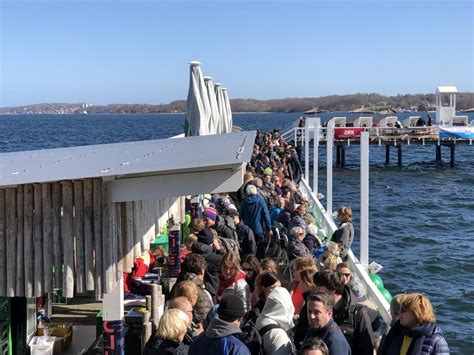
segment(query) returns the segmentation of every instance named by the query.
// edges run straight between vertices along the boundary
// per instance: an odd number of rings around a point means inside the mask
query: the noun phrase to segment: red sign
[[[335,128],[334,131],[334,138],[337,139],[359,139],[361,135],[361,131],[362,132],[367,128],[361,127],[346,127],[344,128]]]

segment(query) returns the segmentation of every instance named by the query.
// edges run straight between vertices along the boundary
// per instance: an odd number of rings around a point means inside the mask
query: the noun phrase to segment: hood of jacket
[[[240,329],[237,325],[222,320],[218,318],[212,320],[209,326],[205,331],[205,335],[210,338],[220,338],[237,333],[241,333]]]
[[[212,253],[213,251],[212,247],[203,243],[199,242],[197,242],[192,245],[192,252],[195,253],[203,255],[206,255]]]
[[[259,195],[257,194],[255,195],[249,195],[245,198],[245,202],[250,205],[256,204],[259,203]]]
[[[294,326],[293,321],[294,307],[289,293],[284,287],[276,287],[268,296],[266,300],[265,305],[261,313],[258,317],[256,323],[256,328],[259,330],[269,324],[277,324],[286,331],[290,329]]]

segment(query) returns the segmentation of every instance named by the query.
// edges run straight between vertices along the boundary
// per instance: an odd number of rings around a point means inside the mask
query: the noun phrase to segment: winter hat
[[[234,295],[228,295],[223,298],[220,303],[217,311],[218,315],[223,316],[239,318],[245,316],[245,310],[243,302],[238,296]]]
[[[202,243],[208,245],[212,244],[214,237],[212,231],[206,228],[205,228],[200,231],[199,231],[197,240]]]
[[[239,213],[236,208],[232,209],[229,209],[228,214],[230,217],[239,216]]]
[[[205,217],[206,217],[215,221],[217,218],[217,212],[215,208],[211,206],[209,206],[203,211],[202,216]]]

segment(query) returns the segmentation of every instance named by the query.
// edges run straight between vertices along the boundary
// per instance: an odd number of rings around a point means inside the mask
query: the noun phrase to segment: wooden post
[[[63,270],[62,271],[63,259],[62,251],[61,226],[61,217],[62,203],[61,192],[62,188],[60,183],[52,183],[52,227],[53,249],[52,247],[54,258],[53,256],[54,274],[54,284],[56,288],[62,288]]]
[[[24,230],[24,256],[25,294],[26,297],[35,297],[34,288],[34,253],[33,230],[33,185],[29,184],[24,184],[24,214],[23,212],[24,223],[23,232]]]
[[[103,259],[102,250],[102,179],[93,179],[93,217],[94,221],[93,230],[94,236],[95,258],[95,287],[95,291],[96,299],[101,299],[103,291],[103,268],[102,257]]]
[[[42,207],[42,191],[41,184],[33,184],[33,204],[34,208],[33,213],[33,228],[34,250],[34,292],[36,297],[41,297],[44,293],[44,287],[43,281],[44,277],[43,262],[43,248]]]
[[[25,285],[24,270],[24,243],[23,226],[24,222],[23,217],[24,209],[23,211],[24,197],[24,186],[20,184],[17,188],[16,208],[17,218],[17,227],[16,246],[17,250],[16,271],[16,296],[20,296],[23,297],[25,293],[24,290]]]
[[[76,285],[76,293],[83,293],[85,289],[85,277],[84,254],[84,215],[83,196],[83,192],[82,181],[78,181],[74,181],[73,185],[74,187],[74,192],[73,196],[74,200],[74,225],[75,245],[75,249]]]
[[[93,185],[91,179],[86,179],[83,181],[84,209],[83,213],[84,225],[84,255],[85,277],[85,287],[88,292],[94,290],[94,279],[93,256],[93,244],[94,240],[93,225]]]
[[[385,163],[387,166],[390,162],[390,145],[388,144],[385,145],[386,150],[385,155]]]
[[[0,188],[0,270],[5,270],[2,272],[0,272],[0,297],[6,296],[6,264],[7,256],[6,237],[5,214],[6,210],[5,209],[5,189]]]
[[[340,166],[341,162],[341,157],[340,159],[341,153],[341,147],[338,143],[338,145],[336,145],[336,166]]]
[[[152,332],[152,323],[148,320],[150,320],[150,312],[146,311],[143,316],[143,323],[142,329],[143,327],[142,336],[141,346],[142,354],[144,349],[144,348],[151,336]]]
[[[154,328],[154,329],[158,329],[159,319],[159,306],[160,300],[158,286],[157,284],[151,284],[151,297],[152,301],[151,302],[152,308],[151,313],[152,321]]]
[[[113,266],[113,242],[112,244],[113,232],[112,217],[114,213],[113,209],[113,205],[111,201],[111,182],[107,181],[103,181],[102,184],[102,257],[105,280],[103,292],[107,294],[113,292],[116,279],[116,275]]]
[[[341,159],[341,167],[344,168],[345,166],[345,149],[346,149],[345,145],[342,145],[341,147],[341,151],[340,153],[341,157],[340,161]]]
[[[397,146],[398,150],[398,166],[401,167],[402,167],[402,144],[400,143],[399,142]]]
[[[455,142],[451,143],[450,148],[450,166],[453,167],[454,167],[455,163],[455,143],[453,143]]]
[[[436,149],[436,162],[438,162],[438,163],[442,161],[441,152],[441,145],[439,144],[437,144],[435,145]]]
[[[67,298],[72,298],[74,295],[74,251],[73,247],[74,243],[73,228],[74,230],[73,211],[73,185],[71,181],[62,181],[62,196],[63,214],[61,224],[61,238],[63,242],[63,257],[64,263],[63,286],[63,296]]]
[[[7,188],[5,192],[5,201],[6,213],[5,217],[6,233],[6,245],[7,259],[6,276],[7,282],[6,281],[7,290],[6,295],[9,297],[14,297],[16,292],[16,261],[14,256],[17,256],[16,244],[17,232],[16,204],[16,188]]]
[[[51,185],[47,183],[43,183],[41,186],[42,190],[42,196],[43,236],[43,259],[44,281],[44,288],[43,293],[51,293],[53,290],[52,269],[53,263],[53,248],[52,241],[53,243],[52,228],[52,206]]]
[[[140,201],[134,201],[133,204],[133,223],[134,229],[133,227],[134,239],[134,258],[137,257],[141,256],[142,249],[141,248],[141,234],[140,236],[141,230],[140,225],[141,221],[140,214]]]
[[[121,218],[123,238],[122,246],[123,250],[123,271],[129,273],[133,266],[133,242],[134,238],[133,225],[133,202],[122,202],[121,214],[122,214]]]
[[[122,238],[123,232],[122,234],[121,213],[121,203],[113,203],[113,209],[115,213],[114,222],[114,232],[113,236],[114,252],[115,252],[114,259],[114,265],[116,272],[116,281],[121,277],[123,273],[122,250]]]

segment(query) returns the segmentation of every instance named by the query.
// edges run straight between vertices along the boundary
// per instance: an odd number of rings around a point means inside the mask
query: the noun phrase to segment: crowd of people
[[[363,288],[354,278],[346,258],[354,237],[351,208],[341,207],[336,215],[339,226],[329,242],[319,233],[308,202],[298,190],[301,174],[301,168],[295,148],[277,132],[258,132],[243,184],[236,192],[215,194],[207,203],[200,217],[193,220],[189,226],[191,234],[185,239],[181,257],[181,271],[169,295],[166,310],[160,320],[158,328],[145,346],[144,354],[204,354],[227,355],[294,354],[317,355],[372,354],[376,351],[381,354],[449,354],[449,349],[435,318],[432,306],[426,296],[418,294],[395,296],[392,310],[394,321],[388,334],[382,334],[381,320],[376,310],[365,302]],[[278,243],[286,251],[293,281],[284,280],[277,263],[268,252],[271,241]]]

